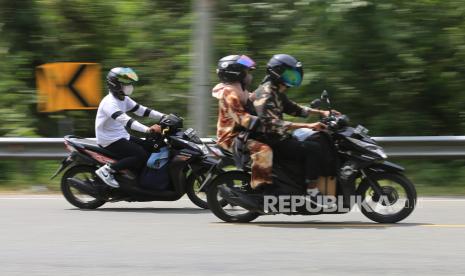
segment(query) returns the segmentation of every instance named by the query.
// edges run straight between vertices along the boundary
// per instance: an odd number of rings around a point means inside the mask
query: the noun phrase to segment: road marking
[[[426,227],[430,227],[447,228],[465,228],[465,224],[434,224],[430,225],[422,225],[422,226]]]
[[[62,196],[40,196],[36,196],[22,197],[14,196],[2,195],[4,196],[0,196],[0,200],[60,200],[65,198]],[[190,201],[190,199],[186,198],[182,198],[177,200],[178,202],[181,201]]]
[[[62,197],[2,197],[4,196],[0,197],[0,200],[56,200],[65,199]]]
[[[465,202],[465,198],[446,198],[442,199],[426,198],[421,198],[417,200],[420,202]]]
[[[24,194],[26,195],[16,194],[11,194],[5,193],[7,194],[0,195],[0,199],[15,199],[19,200],[36,199],[59,199],[64,198],[60,195],[51,195],[49,196],[44,194],[40,195],[30,195]],[[421,202],[465,202],[465,198],[419,198],[418,201]],[[188,197],[184,197],[178,200],[179,201],[189,201]]]

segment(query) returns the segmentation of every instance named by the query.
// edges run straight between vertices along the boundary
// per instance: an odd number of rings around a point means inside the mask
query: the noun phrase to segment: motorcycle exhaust
[[[71,186],[78,190],[80,192],[89,195],[98,199],[100,199],[100,197],[97,191],[88,183],[84,181],[74,178],[67,178],[67,183]]]

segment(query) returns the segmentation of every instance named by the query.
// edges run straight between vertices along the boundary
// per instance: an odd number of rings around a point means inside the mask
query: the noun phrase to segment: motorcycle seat
[[[87,144],[83,146],[88,150],[93,151],[102,154],[106,156],[114,159],[118,159],[114,153],[103,148],[97,145],[94,146],[94,145]]]
[[[83,137],[73,136],[67,136],[66,135],[65,140],[72,144],[74,144],[78,146],[78,147],[82,147],[88,150],[99,153],[111,158],[116,159],[118,159],[117,158],[114,153],[103,148],[98,145],[95,139],[81,138]]]

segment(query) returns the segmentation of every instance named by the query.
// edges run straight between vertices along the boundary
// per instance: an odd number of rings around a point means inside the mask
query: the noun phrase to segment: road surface
[[[0,275],[183,275],[283,275],[429,275],[452,274],[463,275],[465,271],[465,198],[420,198],[418,207],[410,217],[401,223],[392,225],[383,225],[370,222],[359,212],[342,215],[302,216],[272,216],[262,217],[249,224],[223,224],[207,210],[198,209],[186,199],[174,202],[126,203],[107,204],[94,211],[77,210],[58,195],[0,195]]]

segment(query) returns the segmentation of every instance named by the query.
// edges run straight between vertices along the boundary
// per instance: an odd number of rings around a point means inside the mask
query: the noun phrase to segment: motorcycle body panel
[[[342,205],[342,212],[339,208],[333,212],[322,211],[320,212],[309,212],[304,208],[295,212],[281,214],[294,215],[340,214],[349,212],[354,206],[356,202],[350,198],[353,196],[358,196],[358,192],[356,183],[357,179],[363,178],[367,180],[375,191],[381,191],[381,187],[376,183],[369,180],[372,174],[382,172],[401,173],[405,170],[401,166],[385,160],[386,156],[383,156],[382,148],[377,145],[376,141],[366,134],[358,132],[356,128],[345,126],[331,133],[331,140],[336,146],[336,152],[338,168],[336,187],[336,196],[337,200],[342,200],[342,204],[339,202],[336,203]],[[303,186],[303,171],[300,164],[291,161],[279,160],[274,160],[273,169],[273,180],[278,195],[306,195]],[[250,200],[244,193],[244,201]]]
[[[111,201],[117,198],[127,201],[174,201],[180,199],[186,192],[186,175],[192,165],[201,168],[216,166],[219,161],[206,158],[200,147],[191,142],[184,140],[177,134],[166,138],[170,143],[170,161],[167,163],[169,180],[168,188],[164,190],[151,190],[140,187],[138,182],[139,178],[133,173],[127,170],[115,173],[114,175],[121,187],[115,189],[109,188],[97,178],[95,179],[105,191],[99,198],[105,198]],[[114,162],[113,156],[97,146],[85,144],[85,142],[91,143],[90,140],[74,136],[65,136],[65,142],[66,146],[71,152],[69,156],[63,160],[61,166],[53,176],[54,177],[60,173],[75,166],[85,165],[97,168],[104,163],[102,161]],[[92,193],[93,196],[102,191],[90,191],[91,187],[85,186],[85,183],[80,183],[75,179],[70,179],[70,184],[82,192]],[[162,140],[158,144],[148,148],[157,148],[165,144]],[[80,139],[84,140],[83,143],[75,142]]]

